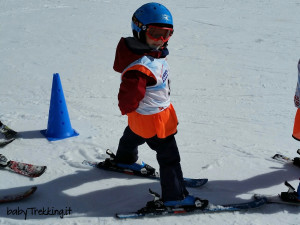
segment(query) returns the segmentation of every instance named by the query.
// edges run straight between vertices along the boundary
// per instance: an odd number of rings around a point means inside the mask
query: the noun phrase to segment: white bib
[[[144,56],[129,65],[123,72],[121,76],[122,77],[124,73],[130,70],[137,70],[142,72],[146,70],[148,72],[150,71],[151,77],[156,78],[156,84],[152,86],[146,86],[146,92],[144,98],[140,101],[139,105],[135,112],[145,115],[150,115],[158,113],[169,107],[170,103],[169,72],[169,66],[165,58],[161,58],[157,59],[150,56]]]

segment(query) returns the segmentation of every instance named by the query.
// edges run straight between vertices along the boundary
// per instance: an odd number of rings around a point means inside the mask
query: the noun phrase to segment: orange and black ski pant
[[[189,194],[184,184],[182,171],[180,163],[180,157],[176,141],[174,135],[169,136],[166,138],[162,139],[155,136],[151,138],[146,139],[136,134],[127,126],[120,140],[115,160],[120,163],[128,164],[132,164],[136,162],[138,158],[138,146],[147,143],[149,147],[157,153],[156,157],[159,165],[161,186],[162,192],[162,201],[170,201],[181,200]]]

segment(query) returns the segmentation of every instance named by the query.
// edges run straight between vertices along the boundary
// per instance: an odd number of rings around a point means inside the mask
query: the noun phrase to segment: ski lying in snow
[[[232,204],[218,205],[214,205],[209,203],[207,207],[203,209],[200,209],[196,207],[182,208],[184,207],[177,208],[173,208],[167,207],[164,209],[150,210],[148,211],[143,208],[142,209],[135,212],[129,213],[118,213],[117,212],[116,217],[120,219],[139,218],[147,216],[152,217],[158,216],[162,216],[174,214],[201,214],[206,213],[227,212],[232,212],[236,211],[247,210],[257,208],[263,205],[268,201],[265,197],[257,197],[257,198],[251,201],[242,203]]]
[[[47,167],[45,166],[39,166],[31,164],[19,162],[11,160],[8,160],[4,155],[0,154],[0,169],[4,169],[9,171],[33,178],[41,176],[45,171]]]
[[[107,166],[105,163],[105,161],[101,162],[99,162],[84,160],[82,163],[82,164],[101,169],[111,171],[128,174],[128,175],[132,175],[146,178],[160,180],[160,177],[158,172],[156,172],[153,174],[145,174],[139,171],[132,170],[119,167],[110,165],[111,166]],[[188,187],[198,187],[202,186],[208,182],[208,179],[204,178],[200,179],[186,178],[184,178],[185,185]],[[109,150],[107,150],[106,153],[112,157],[114,157],[114,153],[113,153]]]
[[[34,193],[37,189],[37,187],[33,187],[23,192],[15,194],[11,194],[3,196],[0,196],[0,204],[2,203],[6,203],[19,201],[28,197]]]
[[[276,154],[271,158],[282,163],[290,163],[300,167],[300,158],[298,157],[293,158],[293,159],[287,156],[280,154]],[[299,148],[297,152],[298,152],[299,154],[300,150]]]
[[[13,130],[7,126],[5,125],[0,121],[0,147],[3,147],[8,144],[15,140],[16,136],[17,136],[17,132]]]

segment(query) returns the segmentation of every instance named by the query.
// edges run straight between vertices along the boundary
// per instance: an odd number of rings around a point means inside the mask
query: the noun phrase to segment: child
[[[172,15],[166,7],[157,3],[147,3],[135,11],[132,18],[132,29],[134,37],[122,38],[117,47],[113,69],[121,74],[121,82],[118,97],[120,110],[123,115],[128,115],[128,125],[125,129],[124,133],[120,140],[117,152],[113,163],[120,167],[136,170],[146,169],[149,173],[153,173],[154,169],[143,162],[138,162],[138,146],[147,143],[150,148],[156,151],[157,155],[157,160],[160,167],[160,172],[162,195],[162,199],[152,203],[154,207],[194,205],[195,197],[189,195],[184,184],[180,161],[180,157],[174,135],[176,134],[178,121],[175,111],[170,101],[170,69],[165,57],[169,54],[167,47],[167,43],[173,33],[173,24]],[[151,206],[151,202],[148,202],[147,206]]]
[[[300,110],[299,112],[300,104],[300,61],[299,59],[298,66],[298,80],[295,94],[294,99],[294,103],[296,108],[297,106],[297,111],[296,113],[294,125],[293,134],[292,136],[297,140],[300,141]]]
[[[294,99],[294,103],[296,108],[297,106],[297,111],[295,117],[293,132],[292,137],[297,140],[300,141],[300,59],[298,62],[298,80],[295,94]],[[293,161],[293,164],[300,166],[300,159],[299,157],[295,157]]]

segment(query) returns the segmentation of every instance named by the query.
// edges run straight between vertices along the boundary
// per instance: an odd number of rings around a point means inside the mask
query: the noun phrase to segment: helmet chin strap
[[[158,46],[148,45],[151,49],[155,50],[159,50],[163,49],[163,46]]]
[[[168,46],[168,42],[165,42],[164,45],[160,46],[156,46],[147,44],[151,49],[156,50],[162,50]]]

